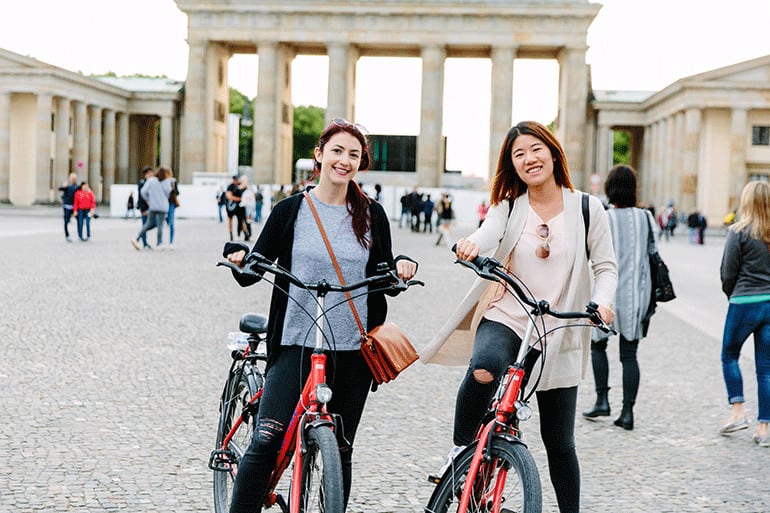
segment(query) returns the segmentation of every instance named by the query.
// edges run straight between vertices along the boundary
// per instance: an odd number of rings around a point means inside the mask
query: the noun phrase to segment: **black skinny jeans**
[[[634,405],[637,396],[640,380],[640,372],[637,357],[637,352],[639,340],[629,340],[620,334],[619,339],[619,353],[622,366],[623,400],[623,405]],[[596,389],[597,393],[608,390],[609,365],[606,351],[609,340],[605,338],[591,342],[591,355]]]
[[[473,351],[468,370],[458,392],[454,426],[454,444],[467,445],[472,442],[499,382],[508,366],[516,357],[521,341],[520,337],[508,327],[498,322],[483,319],[477,330]],[[540,432],[547,454],[551,480],[561,513],[579,513],[580,471],[574,441],[574,428],[578,386],[541,391],[536,393],[540,422]],[[473,376],[473,372],[480,369],[487,370],[494,376],[494,380],[487,384],[479,383]],[[532,361],[528,357],[525,367],[531,367]]]
[[[230,512],[261,512],[269,476],[275,465],[278,451],[309,371],[312,349],[295,346],[281,348],[279,355],[268,371],[252,440],[241,461],[234,485]],[[345,505],[349,499],[352,477],[352,454],[354,438],[361,418],[372,380],[372,375],[359,351],[338,351],[334,353],[327,352],[327,381],[333,392],[332,400],[327,404],[329,412],[341,414],[345,442],[340,448],[342,463]]]

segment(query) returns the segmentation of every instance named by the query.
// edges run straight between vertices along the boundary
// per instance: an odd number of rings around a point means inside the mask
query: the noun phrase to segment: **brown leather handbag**
[[[398,374],[415,362],[419,357],[414,347],[402,330],[394,322],[388,322],[376,327],[367,333],[364,328],[350,294],[346,292],[348,303],[362,335],[361,354],[371,371],[374,381],[378,384],[389,382],[396,378]],[[304,194],[324,241],[341,284],[345,284],[339,265],[316,210],[309,195],[305,192]]]

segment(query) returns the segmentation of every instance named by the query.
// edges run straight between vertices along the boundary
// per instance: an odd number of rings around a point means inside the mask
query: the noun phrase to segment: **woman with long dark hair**
[[[462,260],[471,260],[483,252],[504,263],[512,272],[522,278],[537,299],[546,299],[556,311],[584,310],[589,300],[597,302],[603,322],[611,322],[614,316],[611,306],[617,281],[617,271],[605,210],[598,198],[589,198],[590,228],[586,234],[582,214],[582,195],[571,183],[565,154],[559,142],[546,126],[527,120],[510,128],[503,142],[491,191],[490,206],[484,223],[471,235],[457,242],[456,257]],[[479,278],[460,304],[420,356],[427,363],[468,366],[457,395],[453,439],[455,446],[450,453],[450,461],[465,446],[472,442],[500,379],[517,354],[529,314],[508,294],[497,294],[498,285]],[[574,440],[574,427],[578,385],[589,349],[590,333],[586,328],[566,328],[549,334],[547,341],[547,357],[543,363],[538,361],[532,375],[540,375],[536,391],[542,438],[546,449],[551,478],[561,513],[579,512],[580,475]],[[544,332],[561,325],[561,321],[547,317]],[[595,283],[592,295],[591,274]]]
[[[417,264],[406,256],[393,257],[389,222],[383,207],[364,193],[355,181],[357,172],[367,170],[370,160],[366,134],[362,126],[337,118],[323,131],[314,152],[314,174],[318,179],[318,185],[306,191],[316,209],[329,238],[346,283],[353,283],[377,273],[377,265],[383,262],[396,269],[401,279],[410,280],[416,272]],[[315,312],[315,297],[277,278],[270,305],[268,332],[268,362],[265,383],[252,441],[240,463],[230,511],[261,511],[268,479],[274,467],[278,450],[309,370],[310,357],[315,344],[313,322],[302,310]],[[345,505],[350,495],[353,443],[372,381],[372,375],[360,352],[361,334],[350,308],[336,308],[329,311],[324,324],[327,341],[334,341],[334,346],[328,348],[327,380],[334,393],[327,409],[342,416],[343,431],[340,435]],[[337,274],[304,194],[295,194],[275,204],[252,250],[288,269],[304,283],[325,279],[335,283]],[[372,293],[354,299],[355,307],[368,332],[385,321],[387,308],[384,293]],[[243,244],[227,243],[225,249],[226,258],[240,265],[248,250]],[[328,293],[326,301],[335,305],[346,298],[342,293]],[[292,301],[280,289],[289,290]]]

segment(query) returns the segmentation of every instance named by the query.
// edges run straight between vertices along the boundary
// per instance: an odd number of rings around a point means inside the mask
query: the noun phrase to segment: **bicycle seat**
[[[239,327],[240,331],[251,334],[258,334],[265,333],[267,329],[268,320],[266,316],[254,313],[247,313],[242,316],[240,320]]]

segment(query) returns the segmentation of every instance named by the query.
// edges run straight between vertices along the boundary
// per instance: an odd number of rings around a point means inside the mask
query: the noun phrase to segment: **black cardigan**
[[[298,213],[304,198],[303,194],[294,194],[275,204],[251,251],[262,255],[291,271],[294,228]],[[383,262],[387,263],[389,268],[394,268],[397,260],[408,257],[401,255],[393,259],[390,226],[385,211],[378,202],[371,201],[369,209],[371,220],[371,243],[369,257],[365,270],[366,277],[376,274],[377,265]],[[270,303],[267,333],[268,357],[268,368],[274,361],[280,349],[285,314],[288,302],[287,295],[280,290],[288,290],[289,284],[286,280],[276,277]],[[367,331],[384,323],[387,315],[387,304],[384,293],[377,292],[367,295]],[[232,273],[242,287],[251,285],[257,281]],[[225,254],[233,252],[232,245],[226,244]],[[338,282],[334,277],[329,277],[330,283]],[[397,295],[396,291],[388,295]]]

